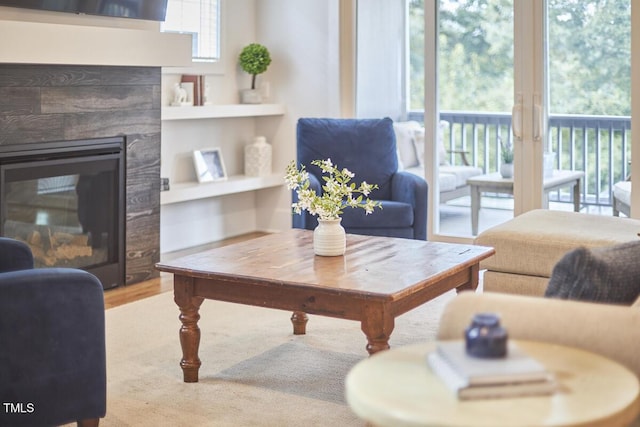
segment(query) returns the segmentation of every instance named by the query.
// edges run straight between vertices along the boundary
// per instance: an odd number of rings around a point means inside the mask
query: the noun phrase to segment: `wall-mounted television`
[[[167,4],[167,0],[0,0],[0,6],[4,6],[27,9],[31,9],[93,15],[116,17],[122,17],[146,20],[161,21],[165,20]]]

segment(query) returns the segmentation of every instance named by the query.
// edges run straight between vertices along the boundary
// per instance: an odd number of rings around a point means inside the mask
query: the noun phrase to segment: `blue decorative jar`
[[[465,330],[466,353],[471,356],[481,358],[498,358],[505,357],[507,353],[507,344],[508,336],[507,332],[500,324],[500,318],[497,314],[491,313],[479,313],[474,315],[472,322]]]

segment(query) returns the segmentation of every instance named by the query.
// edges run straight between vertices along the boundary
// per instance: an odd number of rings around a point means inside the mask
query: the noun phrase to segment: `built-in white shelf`
[[[185,183],[171,184],[170,190],[161,192],[161,205],[164,205],[233,194],[243,192],[281,186],[285,184],[284,177],[282,174],[270,174],[272,175],[261,177],[248,177],[244,175],[240,175],[230,176],[227,180],[208,183]]]
[[[162,107],[161,116],[162,120],[180,120],[197,119],[220,118],[247,117],[270,116],[282,115],[286,112],[283,104],[225,104],[223,105],[185,106],[170,106]]]

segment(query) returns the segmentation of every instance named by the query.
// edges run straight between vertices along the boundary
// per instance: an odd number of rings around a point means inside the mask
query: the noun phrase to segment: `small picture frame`
[[[211,148],[199,150],[195,150],[193,153],[194,163],[196,174],[199,182],[202,183],[225,180],[228,179],[220,147],[215,148]]]

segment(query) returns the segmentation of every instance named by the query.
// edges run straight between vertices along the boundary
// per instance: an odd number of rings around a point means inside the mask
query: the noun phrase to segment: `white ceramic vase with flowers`
[[[314,231],[314,251],[316,255],[327,256],[336,256],[343,255],[346,250],[346,236],[345,231],[341,224],[341,215],[345,208],[363,208],[367,215],[372,213],[376,207],[381,207],[380,202],[371,200],[367,197],[371,191],[379,187],[374,184],[369,184],[364,181],[358,186],[350,181],[354,178],[354,174],[345,168],[341,169],[332,163],[330,159],[313,161],[310,163],[321,168],[323,181],[322,194],[318,195],[314,189],[310,188],[309,175],[304,166],[297,170],[295,160],[287,166],[285,180],[289,189],[297,191],[298,201],[292,205],[294,214],[300,214],[306,210],[311,214],[318,217],[318,226]]]

